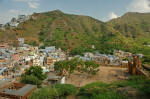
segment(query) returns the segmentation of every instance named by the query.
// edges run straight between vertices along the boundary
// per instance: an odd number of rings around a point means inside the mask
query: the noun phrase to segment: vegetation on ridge
[[[1,31],[0,30],[0,35],[10,34],[15,36],[9,37],[13,39],[15,38],[13,37],[21,37],[25,38],[26,43],[32,44],[35,45],[39,45],[42,49],[46,46],[54,45],[59,48],[59,47],[63,49],[65,51],[69,51],[71,55],[79,54],[81,56],[85,51],[92,52],[97,50],[102,53],[112,53],[114,49],[118,49],[131,52],[133,53],[137,53],[150,54],[149,49],[150,51],[150,47],[146,46],[150,44],[150,24],[149,26],[150,21],[149,18],[150,14],[148,13],[127,13],[121,17],[110,21],[105,23],[95,19],[88,16],[83,16],[68,14],[66,14],[58,10],[54,11],[41,13],[34,13],[29,20],[26,21],[22,23],[16,28],[11,29],[7,28],[5,32]],[[4,39],[7,36],[3,36]],[[94,48],[91,47],[94,46]]]

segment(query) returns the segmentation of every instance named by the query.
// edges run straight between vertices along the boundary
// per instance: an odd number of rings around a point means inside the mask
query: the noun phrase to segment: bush
[[[26,75],[28,76],[23,76],[21,82],[24,83],[30,84],[39,85],[41,84],[41,80],[40,80],[36,77],[32,75]]]
[[[145,63],[150,63],[150,56],[148,54],[146,57],[145,55],[142,59],[142,62]]]
[[[138,89],[139,91],[142,95],[144,95],[149,96],[150,98],[150,80],[146,80],[141,86],[140,85]]]
[[[78,95],[81,96],[81,99],[127,99],[125,95],[121,95],[115,91],[113,87],[112,88],[111,84],[108,84],[100,82],[98,82],[94,83],[88,84],[83,87],[81,87],[79,92]]]
[[[101,92],[103,93],[96,95],[92,95],[94,96],[90,99],[127,99],[127,97],[126,96],[122,96],[122,95],[114,91],[109,91],[111,92]]]
[[[30,99],[56,99],[57,95],[56,91],[50,87],[47,87],[39,89],[37,92],[32,93],[32,96],[31,94]]]
[[[59,96],[65,97],[69,95],[72,95],[77,93],[77,88],[74,86],[70,84],[57,84],[52,87],[55,88],[58,93]]]
[[[108,84],[106,84],[101,82],[98,82],[94,83],[88,84],[80,88],[80,90],[78,94],[78,95],[85,96],[90,96],[88,97],[95,95],[93,94],[98,94],[103,91],[105,92],[109,90],[108,89],[110,85]]]
[[[33,93],[30,97],[30,99],[58,99],[56,98],[63,99],[65,98],[69,95],[75,95],[77,92],[77,88],[75,86],[68,84],[57,84],[51,87],[48,87],[42,88],[36,92]]]
[[[117,86],[120,87],[130,86],[134,88],[138,88],[142,85],[143,85],[146,80],[146,78],[142,76],[131,76],[128,80],[119,82],[116,83]]]

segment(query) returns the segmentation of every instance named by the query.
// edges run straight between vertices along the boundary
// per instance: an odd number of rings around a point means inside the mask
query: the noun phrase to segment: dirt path
[[[86,85],[86,84],[99,81],[103,82],[108,83],[115,81],[126,79],[128,77],[128,73],[127,68],[113,67],[102,67],[102,66],[98,69],[100,69],[98,73],[97,74],[97,75],[90,77],[88,77],[88,75],[84,73],[75,72],[75,73],[70,76],[71,77],[67,79],[66,82],[68,84],[72,84],[79,87],[82,86]]]

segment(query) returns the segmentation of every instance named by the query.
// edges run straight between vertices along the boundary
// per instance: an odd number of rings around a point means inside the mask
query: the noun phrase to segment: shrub
[[[98,82],[94,83],[88,84],[83,87],[81,87],[79,92],[78,95],[81,96],[81,99],[128,99],[124,96],[126,95],[122,95],[118,93],[117,93],[111,85],[112,84],[108,84],[100,82]]]
[[[77,93],[77,88],[75,86],[68,84],[57,84],[51,87],[48,87],[42,88],[36,92],[33,93],[30,97],[30,99],[58,99],[56,98],[62,99],[66,98],[68,95],[72,95]]]
[[[41,80],[39,80],[36,76],[32,75],[26,75],[28,76],[23,76],[21,80],[22,83],[32,84],[36,85],[40,85],[41,84]]]
[[[76,94],[77,92],[77,88],[74,86],[70,84],[57,84],[52,87],[55,88],[58,93],[59,96],[63,96],[64,97],[70,95]]]

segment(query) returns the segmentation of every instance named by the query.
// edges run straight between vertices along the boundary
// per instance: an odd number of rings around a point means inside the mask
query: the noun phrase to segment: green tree
[[[45,73],[44,75],[43,73],[43,69],[39,66],[32,66],[28,69],[26,69],[25,75],[32,75],[36,77],[40,80],[44,80],[46,77]]]
[[[39,66],[31,66],[28,70],[27,68],[24,74],[22,74],[21,78],[21,82],[24,83],[31,84],[40,85],[43,79],[44,80],[46,78],[46,74],[43,74],[43,69]]]
[[[87,74],[92,74],[93,75],[95,74],[100,70],[96,68],[100,67],[99,66],[99,64],[98,64],[93,61],[85,61],[85,62],[78,58],[74,58],[74,59],[62,61],[59,61],[54,64],[56,66],[54,67],[55,71],[57,71],[60,75],[64,76],[62,75],[67,75],[68,73],[70,77],[70,73],[71,74],[76,70],[80,71],[80,69],[83,73],[83,71],[89,73]]]
[[[38,85],[38,87],[41,83],[41,80],[40,80],[36,77],[32,75],[26,75],[28,76],[23,76],[21,82],[24,83]]]
[[[67,67],[66,65],[66,61],[57,61],[59,62],[55,62],[54,67],[55,71],[59,73],[59,74],[63,76],[65,71],[66,71]]]
[[[65,75],[69,74],[69,77],[71,73],[72,74],[77,68],[77,66],[81,65],[81,60],[77,59],[79,58],[74,58],[74,59],[62,61],[59,61],[54,64],[56,66],[54,67],[55,71],[58,71],[56,72],[60,73],[60,75]]]
[[[67,65],[69,66],[69,77],[70,75],[70,74],[74,72],[74,69],[75,71],[78,65],[79,65],[78,62],[78,58],[74,58],[74,59],[68,61]]]
[[[85,61],[85,65],[83,69],[83,71],[88,72],[86,73],[94,75],[100,70],[98,68],[99,66],[100,65],[93,61]]]

